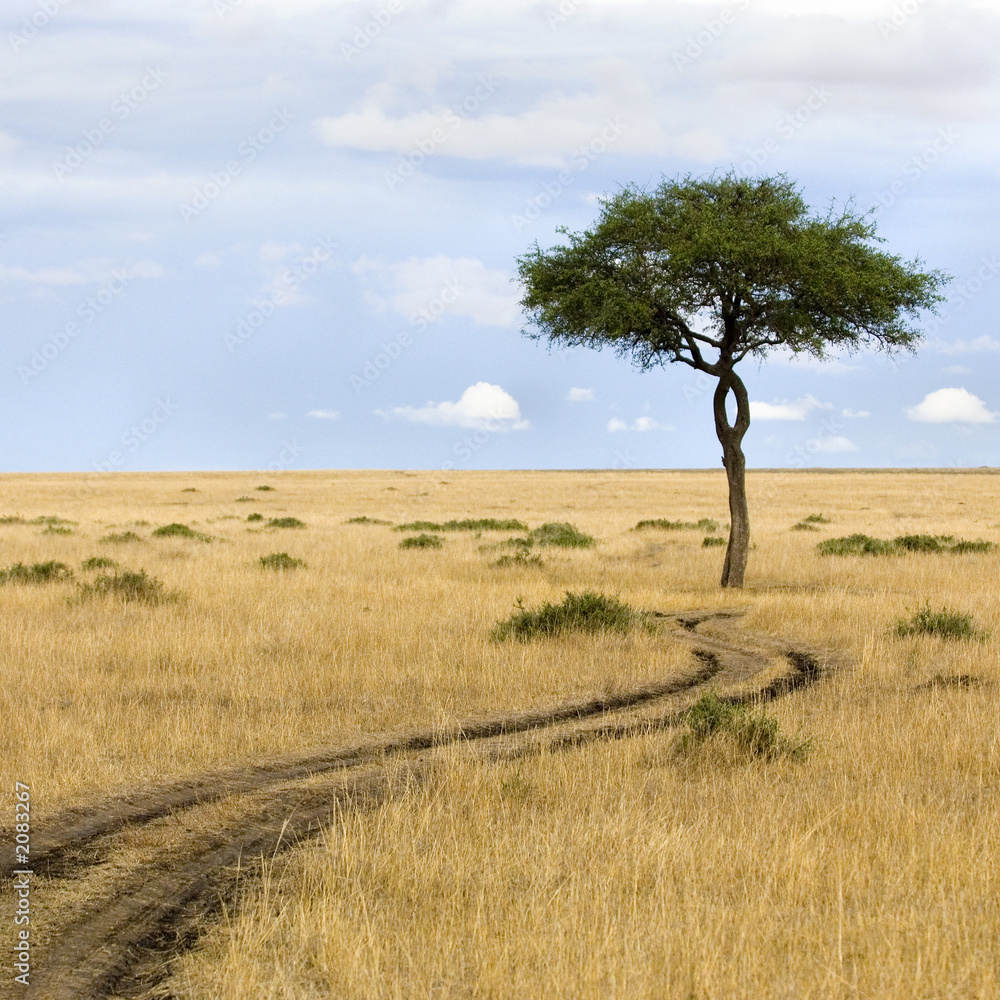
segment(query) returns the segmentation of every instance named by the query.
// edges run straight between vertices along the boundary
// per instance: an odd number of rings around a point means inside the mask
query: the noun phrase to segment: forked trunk
[[[721,377],[714,398],[714,409],[717,433],[723,452],[723,463],[727,473],[730,514],[730,534],[721,581],[721,587],[742,587],[749,550],[750,530],[745,478],[745,458],[741,445],[750,421],[748,396],[743,382],[730,370]],[[730,425],[726,407],[727,400],[730,390],[736,396],[737,414],[734,424]]]

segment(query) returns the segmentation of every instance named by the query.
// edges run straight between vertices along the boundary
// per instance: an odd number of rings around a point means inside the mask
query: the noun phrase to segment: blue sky
[[[954,274],[948,300],[916,357],[843,356],[822,364],[778,356],[742,366],[755,417],[744,444],[750,467],[1000,465],[1000,337],[995,318],[1000,297],[999,88],[1000,5],[991,1],[733,0],[727,4],[583,0],[5,0],[0,29],[0,403],[4,424],[0,471],[67,471],[171,469],[717,467],[720,458],[711,418],[712,384],[681,365],[641,374],[609,352],[552,351],[522,336],[514,260],[535,241],[551,247],[559,224],[580,230],[596,219],[600,194],[681,174],[787,172],[817,211],[853,197],[859,210],[875,209],[886,250]]]

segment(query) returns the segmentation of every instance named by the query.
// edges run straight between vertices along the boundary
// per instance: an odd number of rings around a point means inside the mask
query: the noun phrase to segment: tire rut
[[[264,762],[247,769],[232,768],[74,809],[53,818],[33,836],[32,869],[62,887],[79,880],[82,900],[71,904],[40,949],[44,964],[34,961],[31,984],[17,995],[48,1000],[90,1000],[144,996],[169,974],[166,962],[196,941],[198,929],[227,899],[236,902],[239,877],[254,874],[262,859],[320,833],[341,810],[373,807],[423,775],[433,764],[434,751],[462,741],[480,761],[508,760],[666,729],[683,721],[685,710],[676,699],[690,699],[708,684],[725,686],[719,695],[730,701],[770,701],[807,686],[844,663],[830,653],[765,636],[746,635],[753,648],[696,631],[706,621],[729,625],[744,612],[726,608],[720,611],[659,613],[660,618],[675,623],[669,637],[689,645],[698,668],[688,674],[611,695],[535,711],[475,720],[443,730],[397,734],[354,746],[332,748],[306,756]],[[777,660],[785,665],[777,675],[749,690],[726,694],[772,668]],[[220,821],[212,810],[232,809],[234,815]],[[6,857],[0,875],[9,876],[12,866]],[[128,838],[146,840],[137,851]],[[653,714],[658,701],[672,704]]]

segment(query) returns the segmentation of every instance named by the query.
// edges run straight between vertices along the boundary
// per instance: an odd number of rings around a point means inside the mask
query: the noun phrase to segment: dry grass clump
[[[0,569],[0,584],[12,583],[23,584],[39,584],[53,582],[60,582],[72,579],[73,573],[71,567],[62,562],[51,560],[26,565],[19,562],[5,568]]]
[[[988,633],[978,628],[970,614],[957,612],[947,609],[932,610],[929,605],[912,614],[909,619],[897,619],[894,631],[897,636],[902,637],[917,635],[927,635],[950,639],[970,639],[984,641],[989,637]]]
[[[284,552],[274,553],[260,557],[259,562],[261,568],[275,570],[288,570],[306,566],[304,561],[300,559],[291,557],[288,553]]]
[[[145,570],[134,571],[118,570],[112,574],[99,575],[93,582],[79,586],[79,596],[81,600],[96,597],[115,597],[127,602],[141,602],[147,604],[157,604],[176,601],[181,596],[176,592],[166,591],[161,581],[148,575]]]
[[[418,535],[407,537],[400,542],[398,547],[401,549],[424,549],[429,548],[438,549],[442,548],[444,544],[443,540],[439,536],[426,533],[422,533]]]

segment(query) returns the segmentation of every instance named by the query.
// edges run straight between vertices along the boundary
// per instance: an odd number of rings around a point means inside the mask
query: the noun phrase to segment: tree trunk
[[[730,522],[730,534],[721,581],[721,587],[742,587],[750,543],[750,525],[745,483],[745,458],[741,445],[750,421],[748,396],[744,384],[734,372],[728,370],[721,376],[714,398],[714,410],[717,434],[723,449],[723,463],[727,473],[729,492]],[[737,414],[734,424],[730,425],[726,407],[729,391],[734,393],[737,403]]]

